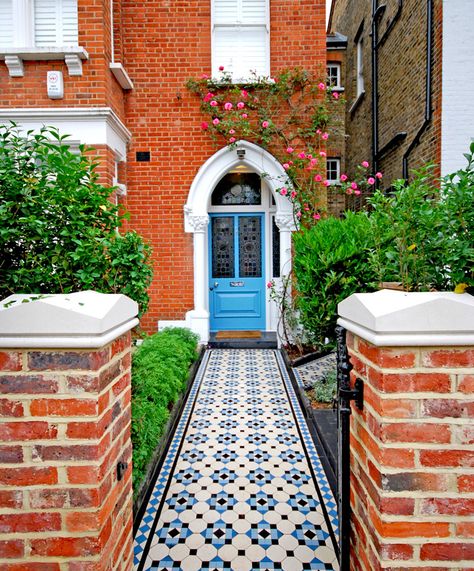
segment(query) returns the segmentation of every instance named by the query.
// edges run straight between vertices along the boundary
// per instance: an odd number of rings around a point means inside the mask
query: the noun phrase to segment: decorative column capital
[[[292,214],[277,214],[275,218],[275,222],[280,231],[293,231],[296,229],[293,216]]]
[[[204,216],[188,215],[188,221],[193,233],[201,232],[205,232],[209,223],[209,216]]]

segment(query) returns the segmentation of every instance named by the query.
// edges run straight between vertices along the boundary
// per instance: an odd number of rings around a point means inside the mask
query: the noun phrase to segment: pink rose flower
[[[318,159],[314,158],[313,157],[310,161],[310,166],[313,167],[318,163]]]
[[[346,192],[346,194],[350,195],[354,192],[353,191],[352,189],[348,189]]]
[[[355,196],[356,195],[360,195],[361,193],[362,192],[358,189],[354,191]]]
[[[227,101],[224,105],[224,109],[228,111],[230,111],[233,107],[232,103],[228,102]]]
[[[284,187],[280,189],[280,194],[283,196],[287,195],[288,192],[286,188]]]
[[[296,215],[298,219],[301,218],[302,214],[301,211],[298,211],[296,214]]]
[[[240,110],[244,108],[245,107],[245,103],[240,101],[237,104],[237,108]]]
[[[342,174],[340,178],[341,181],[343,182],[347,181],[348,177],[346,174]]]
[[[294,150],[290,145],[288,148],[287,146],[286,152],[290,154],[294,152]]]
[[[323,184],[324,184],[324,186],[328,187],[332,184],[331,183],[329,180],[325,180]]]
[[[269,126],[269,122],[265,120],[265,121],[262,122],[262,126],[263,128],[267,128]]]
[[[356,190],[357,190],[358,187],[356,182],[352,182],[351,185],[351,189]]]
[[[214,118],[212,122],[213,124],[213,125],[217,126],[220,122],[221,121],[217,118]]]
[[[218,106],[218,104],[216,100],[212,100],[210,103],[211,106],[214,107]]]
[[[273,283],[274,282],[270,281],[268,282],[267,283],[267,288],[269,289],[273,287]]]
[[[368,168],[369,167],[369,163],[367,161],[363,161],[361,164],[364,168]]]
[[[209,76],[208,75],[204,73],[204,74],[201,75],[201,79],[209,79]]]
[[[315,213],[313,216],[313,219],[318,220],[322,217],[321,216],[319,213]]]
[[[299,158],[304,159],[306,158],[306,156],[305,152],[300,152],[298,155]]]
[[[315,175],[314,180],[317,182],[321,182],[322,180],[322,176],[320,174],[316,174],[318,175]]]
[[[230,129],[229,132],[229,134],[233,135],[234,133],[235,135],[235,130],[234,129]]]
[[[327,155],[328,154],[324,151],[320,151],[319,154],[321,157],[326,157]]]
[[[374,185],[375,183],[375,178],[371,177],[370,176],[367,180],[367,183],[370,185]]]
[[[291,166],[287,163],[285,163],[281,166],[283,166],[284,170],[288,170],[290,167]]]
[[[326,89],[326,85],[322,82],[321,81],[318,85],[318,87],[320,90],[324,90]]]
[[[375,176],[376,178],[380,180],[381,179],[383,178],[383,174],[381,172],[377,172]]]
[[[205,103],[206,102],[207,102],[211,100],[211,98],[212,100],[214,96],[215,95],[210,92],[208,92],[204,97],[203,99]]]
[[[243,119],[247,119],[248,117],[249,116],[245,113],[244,113],[241,115]]]
[[[333,92],[332,95],[334,99],[338,100],[339,96],[339,93],[337,92]]]
[[[237,140],[236,139],[235,137],[231,137],[229,140],[229,143],[233,143]]]
[[[321,130],[319,129],[317,129],[316,133],[319,134],[321,134]]]
[[[218,69],[220,70],[218,71],[224,71],[224,66],[220,65]]]
[[[241,92],[241,96],[244,98],[247,98],[248,96],[248,92],[246,90],[242,90]]]
[[[311,159],[313,158],[313,155],[312,154],[308,154],[307,153],[306,158]]]
[[[321,137],[322,137],[323,140],[328,140],[329,136],[329,134],[327,133],[323,133]]]
[[[201,123],[201,127],[203,130],[207,130],[209,126],[207,122],[203,122]]]
[[[297,192],[293,190],[291,193],[291,198],[294,199],[296,198],[297,194]]]
[[[293,166],[294,164],[294,162],[290,160],[289,163],[290,166]]]

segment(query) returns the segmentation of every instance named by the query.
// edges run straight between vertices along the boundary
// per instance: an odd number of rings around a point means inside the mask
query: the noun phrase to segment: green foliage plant
[[[315,382],[312,389],[312,395],[314,399],[318,402],[323,403],[332,403],[337,391],[337,377],[336,370],[330,370],[325,377]]]
[[[463,291],[474,286],[474,143],[466,156],[467,166],[441,180],[439,187],[435,186],[429,167],[417,172],[410,182],[396,181],[393,186],[394,192],[386,196],[378,190],[369,201],[373,210],[370,216],[370,222],[375,244],[370,257],[370,263],[380,282],[399,281],[406,291]]]
[[[92,289],[107,293],[125,293],[139,303],[140,313],[144,313],[148,305],[147,289],[152,279],[150,249],[136,232],[118,233],[125,217],[110,199],[114,189],[100,184],[96,169],[98,164],[91,159],[92,150],[81,145],[77,153],[71,150],[66,138],[53,128],[44,126],[38,134],[31,131],[23,134],[12,124],[8,126],[0,126],[0,246],[2,253],[0,260],[0,296],[4,297],[12,293],[68,293],[74,291]]]
[[[368,262],[369,251],[374,245],[369,216],[366,212],[357,213],[347,212],[343,219],[329,218],[322,220],[316,225],[294,234],[294,248],[293,269],[296,280],[296,304],[300,312],[301,321],[306,333],[314,345],[320,349],[334,346],[335,329],[337,317],[337,304],[356,291],[370,291],[375,289],[376,276]]]
[[[144,339],[143,343],[134,352],[132,362],[132,422],[131,429],[133,449],[133,486],[136,494],[147,471],[147,467],[163,433],[173,404],[184,391],[190,365],[197,359],[198,336],[185,328],[168,328]]]

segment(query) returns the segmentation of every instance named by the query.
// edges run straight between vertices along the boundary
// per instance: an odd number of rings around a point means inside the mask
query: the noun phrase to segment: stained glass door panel
[[[264,241],[264,218],[262,214],[253,214],[211,215],[210,236],[210,277],[209,282],[211,331],[226,330],[265,330],[265,288],[263,247]]]

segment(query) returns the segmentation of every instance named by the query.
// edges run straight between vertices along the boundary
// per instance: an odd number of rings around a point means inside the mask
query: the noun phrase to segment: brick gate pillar
[[[351,409],[351,503],[352,509],[351,568],[364,571],[414,569],[474,569],[474,298],[468,294],[430,293],[407,293],[383,290],[377,293],[352,295],[339,305],[340,324],[348,330],[347,339],[353,369],[352,382],[357,376],[364,381],[364,410]]]
[[[19,294],[0,302],[0,568],[4,571],[129,571],[132,567],[132,494],[131,490],[130,395],[130,329],[137,324],[137,304],[123,295],[108,295],[90,291],[65,295],[32,296]]]

